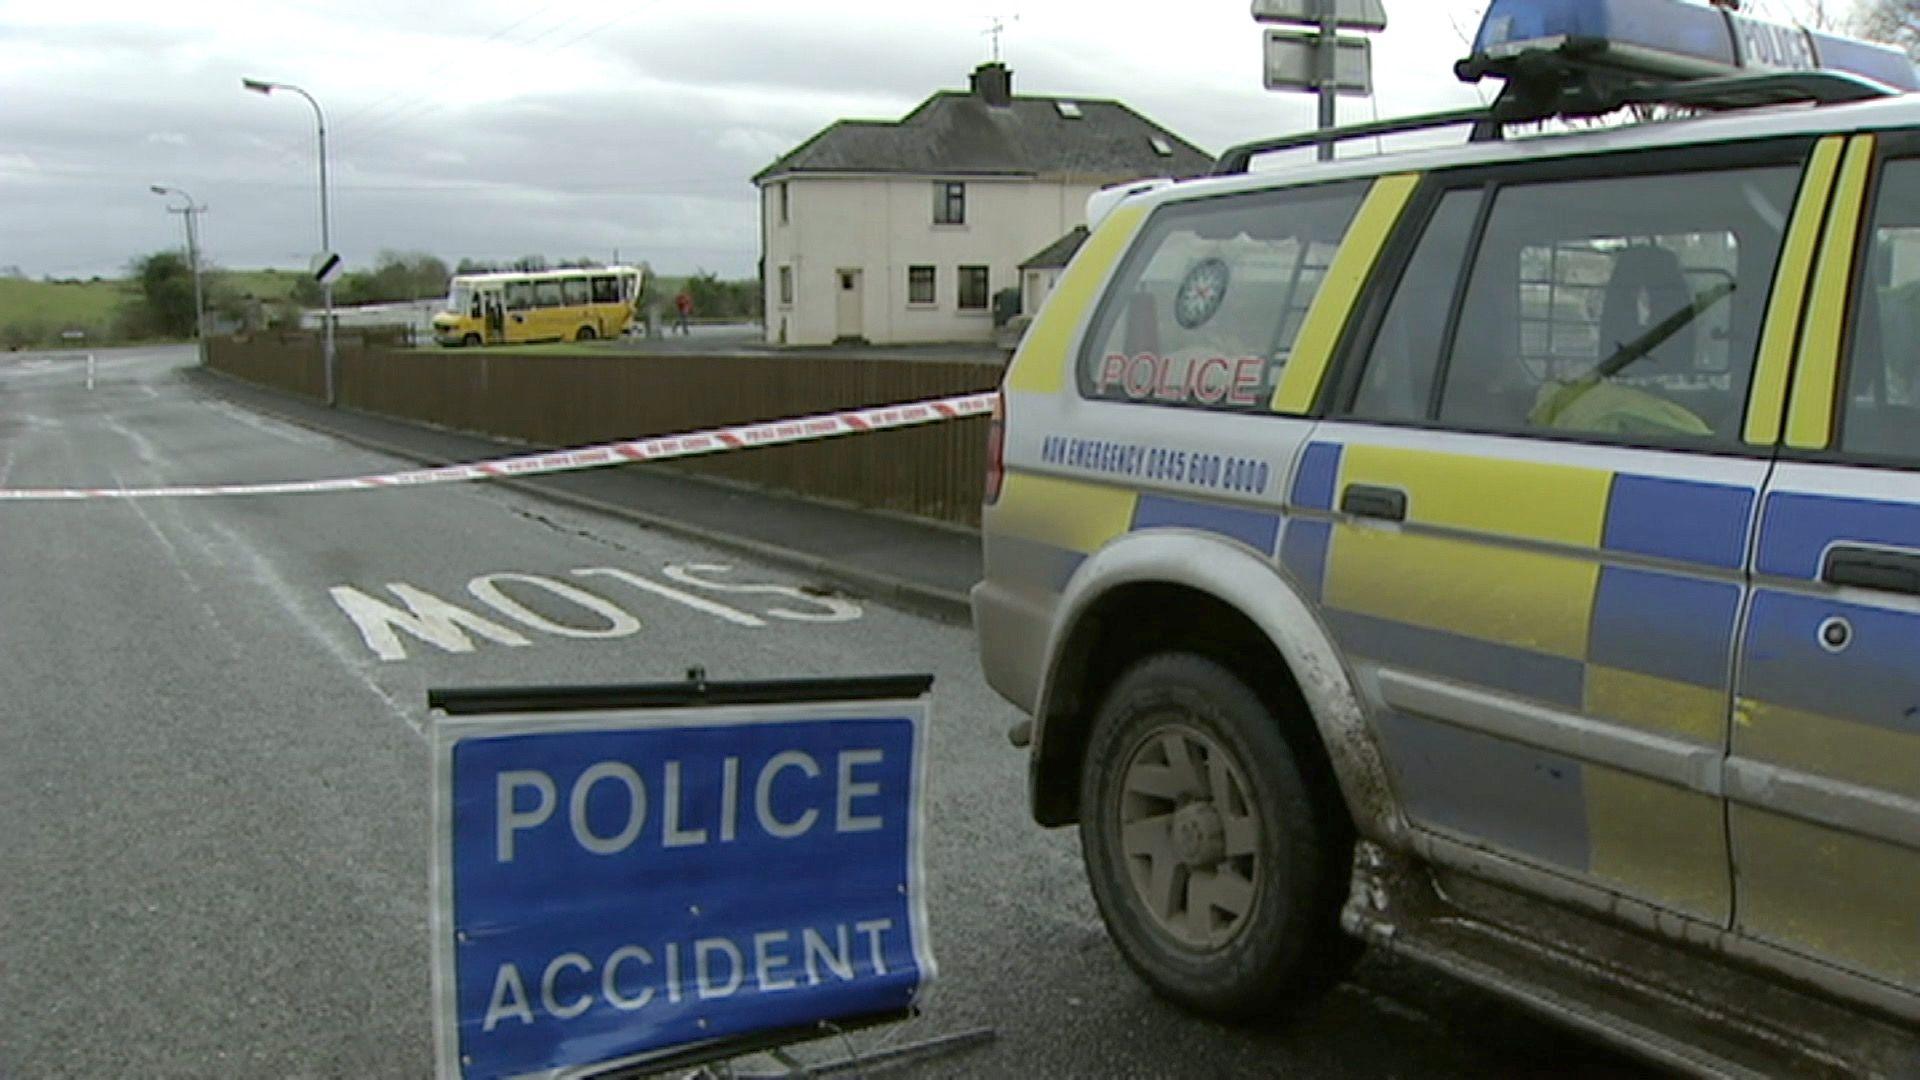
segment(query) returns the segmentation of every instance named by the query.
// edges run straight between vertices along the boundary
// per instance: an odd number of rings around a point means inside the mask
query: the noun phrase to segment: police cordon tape
[[[383,489],[531,476],[643,462],[651,462],[924,425],[991,413],[995,396],[991,391],[829,413],[429,468],[333,479],[249,484],[171,486],[139,488],[0,488],[0,501],[44,501],[300,494]]]

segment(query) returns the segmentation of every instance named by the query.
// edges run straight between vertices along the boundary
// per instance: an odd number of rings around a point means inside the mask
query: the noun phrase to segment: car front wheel
[[[1080,832],[1090,885],[1109,931],[1128,964],[1157,992],[1192,1010],[1226,1020],[1271,1014],[1314,997],[1342,977],[1360,948],[1338,928],[1353,843],[1340,805],[1311,780],[1306,765],[1261,697],[1227,667],[1194,653],[1164,653],[1139,661],[1116,682],[1100,709],[1086,753],[1080,796]]]

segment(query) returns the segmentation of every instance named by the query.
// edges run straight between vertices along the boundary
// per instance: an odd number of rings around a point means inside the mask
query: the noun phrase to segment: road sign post
[[[1336,97],[1341,93],[1371,94],[1370,49],[1367,39],[1341,36],[1340,29],[1376,32],[1386,29],[1386,16],[1381,0],[1253,0],[1251,14],[1256,22],[1313,28],[1308,33],[1269,30],[1264,38],[1265,84],[1269,90],[1297,90],[1314,92],[1318,100],[1317,127],[1323,133],[1336,125]],[[1321,141],[1318,146],[1319,160],[1331,160],[1335,154],[1332,141]]]
[[[921,847],[929,676],[761,684],[687,684],[566,690],[434,692],[435,837],[433,936],[437,1060],[443,1077],[495,1077],[557,1069],[614,1068],[728,1058],[826,1022],[845,1027],[904,1018],[935,971],[927,938]]]

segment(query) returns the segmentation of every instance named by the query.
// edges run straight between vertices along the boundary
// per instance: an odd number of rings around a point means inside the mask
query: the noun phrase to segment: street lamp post
[[[245,89],[268,96],[275,90],[284,90],[297,94],[306,100],[315,113],[318,135],[318,156],[321,246],[323,259],[331,254],[327,173],[326,130],[324,114],[319,103],[306,90],[294,85],[243,77],[242,82]],[[326,402],[330,407],[337,403],[333,300],[332,286],[330,280],[322,280],[324,308],[323,357]]]
[[[197,245],[196,215],[206,212],[205,205],[196,205],[191,194],[181,189],[156,184],[149,187],[154,194],[163,196],[178,195],[187,200],[184,207],[169,207],[169,212],[182,214],[185,224],[186,244],[193,291],[195,340],[200,363],[206,363],[206,352],[200,264]]]

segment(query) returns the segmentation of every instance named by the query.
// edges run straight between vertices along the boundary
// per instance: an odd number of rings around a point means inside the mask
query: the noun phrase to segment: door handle
[[[1341,511],[1352,515],[1400,522],[1406,519],[1407,497],[1405,492],[1395,488],[1358,484],[1351,484],[1344,489],[1340,504]]]
[[[1920,554],[1892,551],[1848,545],[1837,545],[1827,551],[1823,564],[1821,580],[1829,584],[1851,586],[1912,595],[1920,595]]]

